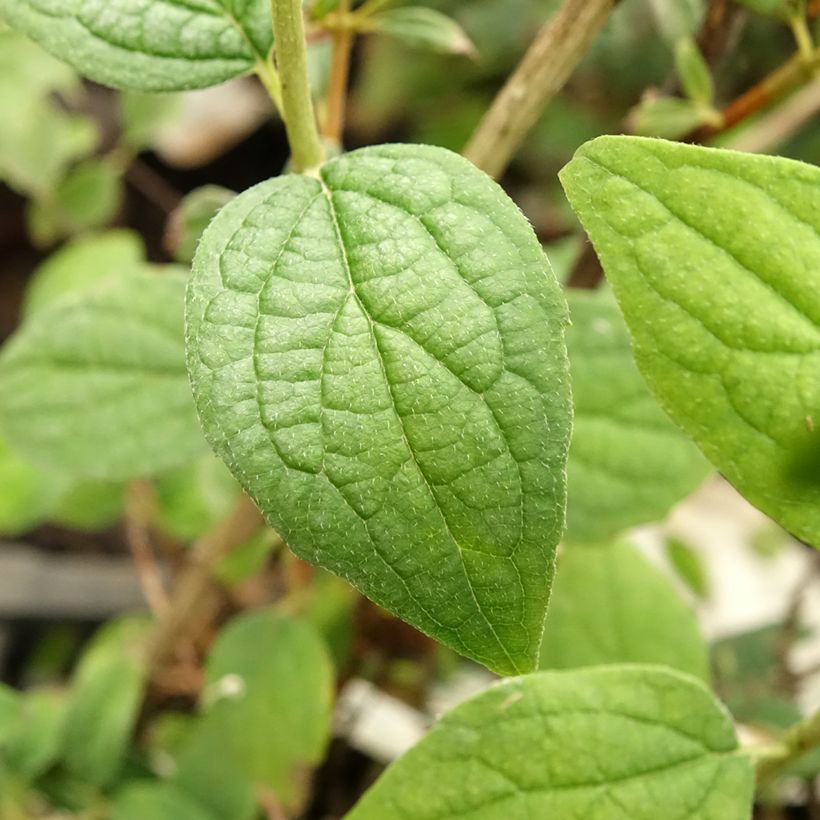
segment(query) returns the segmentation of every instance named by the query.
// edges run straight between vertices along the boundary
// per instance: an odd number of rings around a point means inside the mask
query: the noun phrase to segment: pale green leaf
[[[94,289],[71,293],[27,319],[7,343],[0,355],[0,422],[8,439],[31,461],[72,475],[120,480],[155,474],[187,462],[202,451],[205,445],[196,418],[185,371],[183,345],[183,298],[186,277],[175,272],[155,272],[107,278]]]
[[[499,187],[465,160],[438,147],[395,145],[364,149],[329,161],[316,178],[290,175],[265,182],[235,198],[211,223],[199,246],[188,296],[188,361],[200,416],[209,440],[290,547],[301,557],[337,572],[379,603],[453,648],[503,673],[530,669],[536,664],[555,548],[563,526],[564,468],[570,422],[569,391],[565,345],[566,304],[529,224]]]
[[[666,411],[745,497],[796,535],[820,547],[820,298],[820,169],[794,161],[629,137],[602,137],[582,147],[560,177],[600,256],[633,336],[637,364]]]
[[[258,61],[266,59],[272,45],[269,0],[132,0],[0,0],[0,19],[32,38],[49,51],[95,81],[113,86],[152,91],[169,91],[210,86],[251,71]]]
[[[28,38],[12,30],[0,30],[0,93],[23,87],[27,95],[38,95],[42,96],[54,93],[70,94],[78,89],[80,83],[79,78],[69,66],[50,55]]]
[[[389,768],[346,817],[350,820],[505,820],[516,818],[553,818],[563,820],[657,820],[660,809],[663,820],[747,820],[751,816],[754,775],[750,759],[738,753],[734,729],[729,715],[698,680],[662,667],[624,665],[559,672],[544,672],[504,681],[448,713],[424,739]]]
[[[119,772],[139,713],[147,671],[144,640],[151,623],[134,617],[111,622],[97,633],[81,659],[73,675],[62,738],[62,760],[71,773],[89,783],[100,786],[108,785]]]
[[[47,689],[36,689],[20,695],[18,722],[14,731],[8,739],[3,755],[14,773],[30,781],[42,774],[57,760],[61,746],[65,708],[65,697],[61,691]]]
[[[157,135],[165,125],[172,121],[181,109],[181,96],[167,93],[161,94],[144,93],[139,91],[125,90],[120,95],[122,124],[121,142],[127,148],[133,151],[140,151],[152,145]]]
[[[55,523],[68,528],[84,531],[96,531],[112,526],[122,515],[124,504],[125,484],[91,479],[85,479],[73,483],[65,493],[50,518]]]
[[[319,635],[305,623],[269,610],[240,615],[219,634],[206,663],[205,713],[179,750],[177,783],[222,817],[231,816],[224,802],[226,795],[213,774],[214,766],[228,760],[238,782],[228,791],[234,793],[246,782],[252,793],[272,792],[283,806],[298,805],[304,795],[305,773],[322,759],[329,737],[333,676],[327,651]]]
[[[64,237],[106,225],[115,217],[120,207],[123,194],[122,172],[114,164],[104,159],[89,159],[73,168],[48,196],[40,196],[30,202],[27,211],[28,228],[33,242],[41,246],[47,246]]]
[[[385,10],[369,19],[368,24],[372,25],[374,30],[390,36],[410,46],[424,50],[456,55],[477,56],[475,46],[459,24],[450,17],[435,9],[417,6],[411,6]]]
[[[667,418],[647,388],[635,364],[626,326],[610,293],[567,292],[572,323],[567,333],[575,408],[575,418],[568,467],[567,539],[581,541],[593,541],[607,538],[629,527],[663,518],[672,506],[698,487],[710,468],[695,446]]]
[[[217,820],[217,818],[200,806],[193,800],[170,784],[155,782],[142,782],[128,785],[117,794],[111,809],[111,820]]]
[[[676,42],[675,49],[675,56],[676,70],[683,89],[689,99],[706,106],[712,103],[714,95],[714,87],[710,69],[699,49],[693,37],[683,37]]]
[[[703,108],[691,100],[672,97],[662,97],[651,97],[641,101],[630,113],[631,130],[636,134],[661,137],[673,139],[683,137],[703,123]]]
[[[10,449],[5,441],[0,439],[0,529],[0,534],[9,535],[19,534],[44,522],[55,512],[69,483],[66,478],[51,471],[39,469]]]
[[[666,557],[681,579],[698,598],[703,599],[707,598],[709,594],[709,580],[706,568],[695,549],[677,538],[668,538],[665,543]]]
[[[157,524],[174,538],[183,542],[191,542],[229,514],[242,490],[224,464],[210,453],[205,453],[190,464],[158,477],[154,484],[156,499]]]
[[[541,668],[569,669],[577,667],[624,662],[651,663],[668,666],[704,679],[709,675],[708,653],[693,613],[680,597],[670,582],[627,542],[595,546],[574,546],[565,550],[559,558],[558,570],[546,622],[541,657]]]
[[[73,240],[54,253],[35,270],[28,282],[24,298],[23,313],[26,317],[47,306],[68,293],[90,287],[111,274],[121,275],[140,271],[144,268],[145,253],[142,241],[136,233],[128,230],[118,229],[95,235],[90,235]]]
[[[176,261],[185,264],[190,264],[193,260],[198,243],[206,227],[222,207],[232,200],[236,195],[233,191],[216,185],[208,185],[196,189],[184,197],[177,209],[171,214],[166,235],[166,242]]]

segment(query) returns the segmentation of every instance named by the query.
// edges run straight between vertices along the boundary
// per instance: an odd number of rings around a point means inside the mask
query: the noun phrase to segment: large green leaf
[[[290,175],[262,183],[231,201],[210,224],[199,246],[188,296],[188,358],[196,400],[207,437],[279,533],[300,556],[343,575],[374,600],[460,652],[504,673],[533,669],[536,663],[556,544],[563,526],[564,472],[570,417],[567,365],[563,334],[567,307],[529,224],[496,184],[462,158],[436,147],[396,145],[363,149],[328,162],[317,178]]]
[[[572,322],[566,337],[570,358],[575,416],[568,469],[567,538],[588,541],[604,539],[634,525],[662,518],[674,504],[694,490],[708,472],[709,465],[696,448],[668,419],[648,389],[634,362],[628,332],[616,305],[608,293],[569,291],[568,297]]]
[[[728,714],[698,680],[662,667],[624,665],[563,672],[546,672],[504,681],[448,713],[422,741],[391,766],[347,816],[347,820],[508,820],[512,818],[554,818],[562,820],[680,820],[748,820],[752,809],[753,769],[750,759],[738,752],[733,726]]]
[[[158,272],[106,278],[95,287],[71,293],[30,317],[8,342],[0,356],[0,422],[9,441],[32,461],[80,476],[121,479],[150,475],[188,461],[205,447],[196,417],[185,370],[183,344],[183,309],[185,276],[174,272]]]
[[[110,622],[95,637],[83,656],[73,676],[62,738],[62,752],[65,765],[71,773],[94,785],[107,785],[115,778],[122,764],[138,715],[147,673],[146,657],[143,644],[149,623],[140,619],[131,618]]]
[[[211,86],[252,70],[256,63],[267,59],[272,43],[269,0],[97,0],[0,0],[0,19],[34,39],[46,49],[92,79],[113,86],[152,91],[166,91]]]
[[[306,771],[321,760],[329,738],[333,677],[329,655],[319,634],[305,623],[269,610],[242,615],[224,629],[210,652],[206,667],[205,713],[180,748],[176,782],[221,817],[242,815],[233,795],[249,794],[273,793],[283,806],[298,805],[303,795]],[[234,782],[226,786],[217,770],[225,768],[226,760]]]
[[[137,782],[129,785],[117,794],[111,809],[111,820],[216,820],[214,816],[201,807],[191,799],[168,783],[148,782]]]
[[[653,567],[628,543],[619,543],[605,546],[574,546],[565,550],[559,559],[558,571],[546,623],[541,656],[541,668],[571,668],[621,662],[653,663],[668,666],[704,679],[708,677],[708,653],[693,613],[680,597],[670,582]]]
[[[603,137],[585,145],[561,174],[563,185],[598,251],[633,336],[637,364],[672,419],[694,439],[706,455],[750,501],[802,539],[820,546],[820,223],[820,169],[789,160],[695,147],[642,138]]]

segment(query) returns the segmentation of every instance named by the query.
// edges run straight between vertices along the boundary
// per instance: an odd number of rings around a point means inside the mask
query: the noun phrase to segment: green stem
[[[805,16],[801,14],[792,17],[789,22],[799,53],[803,60],[809,63],[812,61],[814,47],[811,34]]]
[[[280,115],[283,109],[281,84],[278,73],[271,62],[260,60],[257,63],[255,69],[256,73],[274,104]]]
[[[308,80],[303,16],[301,0],[271,0],[275,55],[281,87],[282,114],[285,124],[295,170],[308,172],[318,167],[323,162],[323,148],[319,137]]]
[[[796,724],[783,735],[777,747],[773,748],[770,753],[759,757],[757,761],[757,779],[759,788],[767,785],[784,772],[789,766],[800,758],[808,751],[820,745],[820,711]]]

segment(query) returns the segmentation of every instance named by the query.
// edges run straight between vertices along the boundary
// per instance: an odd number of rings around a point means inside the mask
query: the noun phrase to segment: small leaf
[[[42,470],[33,465],[10,449],[5,441],[0,440],[0,486],[3,490],[0,494],[0,533],[7,535],[16,535],[43,523],[55,512],[68,486],[68,479],[51,471]]]
[[[473,57],[477,56],[475,46],[459,24],[454,20],[441,12],[431,8],[411,6],[385,10],[369,19],[368,23],[372,25],[374,30],[392,37],[410,46],[424,50]]]
[[[560,672],[544,672],[504,681],[447,713],[427,736],[387,770],[347,816],[346,820],[469,818],[477,820],[508,820],[512,818],[595,818],[599,820],[656,820],[660,806],[664,820],[746,820],[751,816],[754,774],[750,758],[738,753],[733,725],[727,713],[698,680],[661,667],[626,665]]]
[[[662,519],[672,506],[698,487],[709,471],[709,465],[690,441],[669,421],[646,386],[634,362],[627,328],[610,294],[570,290],[567,294],[572,322],[567,334],[575,407],[575,420],[568,465],[567,539],[578,541],[602,541],[632,526]]]
[[[45,689],[27,691],[20,698],[19,722],[15,731],[9,738],[3,756],[15,774],[20,775],[28,781],[36,779],[55,763],[60,753],[65,710],[65,699],[62,692]]]
[[[197,423],[184,366],[183,337],[183,299],[186,277],[174,271],[109,277],[92,290],[71,293],[30,317],[6,344],[0,357],[0,421],[9,440],[35,463],[81,477],[122,480],[155,474],[184,463],[202,451],[205,445]]]
[[[598,251],[633,336],[637,364],[668,414],[700,447],[706,456],[751,502],[803,540],[820,545],[820,345],[820,169],[794,161],[629,137],[603,137],[585,145],[560,175],[566,191]]]
[[[267,59],[272,43],[269,0],[208,0],[194,4],[182,0],[95,0],[0,0],[0,18],[91,79],[109,85],[146,91],[170,91],[210,86],[251,71],[256,62]]]
[[[171,94],[153,94],[130,90],[126,90],[119,96],[122,112],[122,128],[121,141],[126,148],[132,151],[140,151],[151,146],[158,132],[178,114],[181,104],[181,97]]]
[[[453,648],[503,673],[532,668],[536,663],[552,569],[552,555],[563,526],[564,471],[570,416],[564,340],[565,302],[529,224],[496,184],[459,156],[428,146],[395,145],[364,149],[329,161],[316,178],[290,175],[265,182],[240,195],[217,215],[200,242],[188,295],[188,362],[198,408],[208,440],[296,554],[339,573],[379,603]]]
[[[128,785],[118,793],[111,809],[111,820],[217,820],[216,816],[211,814],[190,798],[170,784],[154,782],[142,782]]]
[[[190,543],[228,515],[241,492],[241,488],[222,462],[208,452],[194,462],[158,477],[154,483],[157,506],[157,522],[160,528],[179,541]]]
[[[142,644],[150,622],[134,618],[109,622],[94,638],[81,659],[72,679],[63,735],[62,756],[66,767],[72,774],[96,786],[109,785],[120,770],[139,711],[147,668]]]
[[[704,112],[702,106],[692,101],[673,97],[649,97],[640,102],[629,114],[632,132],[641,135],[661,137],[672,139],[683,137],[704,123]]]
[[[693,38],[685,37],[678,40],[675,47],[675,60],[677,73],[684,91],[689,99],[703,105],[711,105],[714,97],[714,87],[710,69]]]
[[[540,667],[560,669],[624,662],[653,663],[668,666],[704,679],[709,677],[708,653],[693,613],[681,599],[670,582],[651,565],[628,543],[596,546],[576,546],[566,549],[559,559],[557,576],[546,622]]]
[[[29,203],[27,214],[29,231],[35,244],[42,246],[47,246],[66,236],[104,226],[115,217],[120,207],[123,193],[122,176],[119,169],[104,159],[90,159],[72,169],[49,196],[38,198]]]
[[[705,568],[698,554],[691,546],[676,538],[668,538],[665,543],[666,556],[680,578],[698,598],[703,599],[708,598],[709,582]]]
[[[176,261],[183,264],[190,264],[193,260],[198,243],[205,229],[220,209],[237,196],[233,191],[216,185],[208,185],[196,189],[187,195],[170,216],[165,239],[166,246]]]
[[[29,280],[24,298],[23,315],[27,317],[52,303],[66,294],[89,287],[112,274],[121,275],[142,270],[145,262],[145,252],[141,239],[133,231],[118,229],[73,240],[48,257],[34,272]]]
[[[213,766],[228,760],[238,771],[234,791],[246,781],[252,794],[270,790],[284,806],[297,805],[302,800],[306,770],[321,761],[329,736],[332,690],[332,669],[325,646],[313,629],[304,623],[268,610],[238,616],[221,632],[208,657],[206,668],[205,712],[180,749],[176,782],[221,817],[236,816],[228,813],[222,788],[212,778]]]
[[[74,482],[64,494],[57,508],[50,517],[53,522],[68,528],[87,532],[101,530],[111,526],[121,517],[124,505],[124,493],[125,489],[124,484],[88,479]]]

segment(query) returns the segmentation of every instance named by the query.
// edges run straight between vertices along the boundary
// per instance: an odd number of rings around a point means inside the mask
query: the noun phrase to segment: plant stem
[[[347,91],[351,53],[354,35],[352,29],[347,27],[341,27],[333,31],[333,52],[327,101],[327,111],[323,131],[323,137],[340,145],[342,141],[345,117]],[[341,0],[338,11],[339,16],[346,16],[350,11],[350,0]]]
[[[564,0],[564,4],[554,17],[544,25],[520,63],[499,93],[466,146],[463,153],[474,164],[492,176],[500,176],[547,104],[561,89],[616,5],[617,0]]]
[[[285,123],[294,168],[298,171],[309,171],[319,166],[323,160],[323,150],[317,128],[307,72],[303,14],[301,0],[271,0],[274,46],[282,97],[282,115]]]
[[[278,72],[269,61],[263,61],[260,59],[256,65],[255,71],[280,115],[283,110],[282,91],[281,83]]]
[[[820,745],[820,711],[796,724],[784,734],[779,745],[773,749],[771,753],[757,758],[757,778],[758,788],[768,785],[787,768],[810,750]]]
[[[149,665],[153,674],[157,673],[172,654],[178,641],[196,620],[208,601],[208,590],[212,583],[215,569],[222,558],[244,542],[264,525],[262,515],[247,495],[242,494],[231,513],[197,541],[191,549],[192,553],[175,586],[167,611],[159,621],[148,643]]]
[[[143,595],[154,617],[161,617],[167,612],[169,604],[160,571],[155,559],[149,536],[149,527],[155,502],[152,487],[146,481],[136,480],[129,485],[126,491],[126,498],[124,527],[127,541]]]

